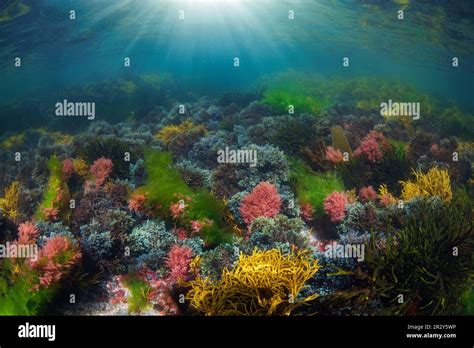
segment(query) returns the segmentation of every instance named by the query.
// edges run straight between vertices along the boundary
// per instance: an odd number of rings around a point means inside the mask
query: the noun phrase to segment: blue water
[[[414,86],[424,92],[445,98],[472,112],[474,108],[474,17],[452,15],[444,8],[410,1],[409,5],[401,5],[393,1],[332,1],[328,0],[272,1],[173,1],[151,0],[37,0],[23,2],[30,7],[28,14],[0,23],[0,97],[5,102],[115,77],[154,73],[159,75],[170,74],[186,91],[213,94],[228,90],[243,89],[258,85],[265,76],[290,70],[329,76],[351,77],[372,75],[382,79],[401,81]],[[22,57],[22,68],[13,67],[13,57]],[[132,66],[128,69],[123,66],[123,57],[130,57]],[[342,67],[342,57],[350,57],[350,68]],[[460,65],[456,68],[451,67],[451,58],[459,57]],[[397,20],[398,9],[404,9],[404,20]],[[76,10],[76,20],[69,20],[69,10]],[[233,67],[234,57],[240,58],[240,68]],[[288,18],[288,10],[294,10],[294,21]],[[184,10],[184,20],[179,19],[180,10]]]

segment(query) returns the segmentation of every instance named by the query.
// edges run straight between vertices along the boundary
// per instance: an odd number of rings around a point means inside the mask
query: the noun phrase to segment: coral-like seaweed
[[[80,260],[81,254],[77,249],[76,245],[68,238],[60,236],[56,236],[47,240],[39,253],[37,260],[32,260],[31,265],[33,269],[39,272],[39,283],[33,287],[35,289],[39,287],[48,287],[59,281],[64,274],[69,271],[72,266]]]
[[[361,156],[365,158],[369,161],[373,163],[377,163],[381,161],[385,153],[391,150],[391,146],[390,145],[382,133],[375,131],[370,131],[367,135],[361,142],[357,148],[354,152],[354,156]]]
[[[343,156],[340,150],[338,149],[333,148],[332,146],[328,146],[326,150],[326,157],[331,163],[336,164],[341,163],[339,162],[343,161]]]
[[[94,161],[94,162],[90,168],[90,173],[93,175],[94,181],[96,188],[97,188],[103,185],[112,172],[113,164],[111,160],[104,157],[102,157],[98,159]]]
[[[81,246],[87,256],[91,258],[95,261],[100,261],[111,255],[112,249],[112,237],[110,231],[105,231],[101,230],[100,224],[94,221],[90,224],[81,226],[80,230],[81,236]]]
[[[342,192],[333,192],[325,198],[323,203],[324,207],[324,211],[329,215],[332,222],[339,222],[343,220],[345,216],[346,209],[346,205],[349,203],[348,198],[346,193]]]
[[[27,222],[20,224],[18,228],[18,243],[21,244],[30,244],[35,243],[39,235],[39,229],[31,222]]]
[[[128,207],[130,211],[138,213],[140,212],[144,212],[145,210],[146,194],[137,192],[133,194],[130,198],[128,202]]]
[[[169,278],[174,281],[185,280],[190,276],[190,270],[189,265],[191,261],[193,256],[193,252],[190,247],[186,246],[173,245],[168,253],[165,264],[170,271]]]
[[[135,257],[138,257],[140,261],[154,268],[163,266],[165,258],[170,249],[176,242],[176,236],[171,232],[166,229],[164,222],[157,222],[148,220],[141,225],[135,227],[132,231],[129,237],[131,254]]]
[[[249,224],[256,218],[261,216],[266,217],[272,217],[280,212],[281,204],[281,199],[275,186],[267,182],[263,182],[258,185],[247,195],[243,197],[240,208],[240,212],[245,223]]]
[[[367,186],[369,187],[364,187],[359,190],[359,199],[363,202],[371,201],[375,201],[377,198],[377,193],[373,188],[372,186]]]
[[[250,252],[255,248],[262,250],[267,250],[277,248],[284,245],[295,247],[300,250],[310,247],[308,237],[304,232],[305,224],[300,218],[289,218],[284,215],[279,214],[272,218],[264,217],[258,217],[251,223],[250,228],[251,233],[248,239],[244,244],[245,249]]]

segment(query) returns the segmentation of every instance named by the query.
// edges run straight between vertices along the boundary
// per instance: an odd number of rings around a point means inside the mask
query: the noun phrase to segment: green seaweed
[[[149,299],[149,295],[152,290],[151,286],[143,279],[139,277],[134,273],[130,273],[123,281],[124,286],[129,290],[130,294],[127,298],[128,308],[129,313],[142,313],[152,307],[152,305]]]
[[[330,106],[329,98],[323,97],[319,97],[305,93],[303,89],[295,88],[297,89],[287,88],[273,88],[264,91],[262,101],[267,104],[271,105],[275,110],[281,113],[288,113],[291,104],[294,108],[294,112],[298,114],[306,112],[317,115],[322,111]]]
[[[360,157],[355,157],[349,161],[344,161],[340,163],[336,166],[336,170],[343,182],[345,187],[348,189],[352,189],[354,188],[358,189],[368,185],[366,184],[371,181],[367,178],[368,174],[363,159]]]
[[[51,299],[55,292],[55,287],[51,287],[47,288],[41,287],[36,291],[32,291],[32,284],[37,283],[38,279],[38,275],[33,271],[24,267],[20,276],[14,272],[15,266],[11,259],[5,259],[0,275],[0,316],[25,315],[37,315],[43,312],[47,304]]]
[[[344,190],[344,186],[342,182],[334,172],[318,173],[311,170],[303,161],[296,159],[291,159],[291,173],[290,177],[295,187],[297,197],[300,203],[310,203],[314,210],[315,216],[321,216],[323,213],[323,202],[325,197],[329,194],[335,191],[340,191]]]
[[[366,260],[373,283],[373,292],[379,296],[388,314],[401,315],[413,314],[428,315],[439,315],[459,312],[461,309],[460,298],[467,289],[474,275],[474,231],[472,227],[473,215],[472,204],[464,191],[458,190],[449,204],[435,202],[431,199],[424,199],[411,206],[409,212],[400,218],[400,230],[386,240],[384,249],[377,245],[374,234],[366,249]],[[399,295],[403,295],[403,301],[399,302]]]
[[[212,194],[204,190],[201,190],[195,194],[190,214],[193,220],[197,220],[205,218],[212,220],[214,222],[210,226],[203,228],[202,235],[207,245],[217,245],[226,242],[230,242],[231,238],[231,234],[225,222],[225,205]]]
[[[335,76],[327,77],[316,74],[298,73],[291,71],[273,75],[264,80],[264,85],[271,86],[264,94],[263,100],[281,110],[284,105],[284,112],[288,114],[288,104],[295,100],[300,102],[302,107],[308,109],[305,111],[312,112],[313,107],[318,111],[322,111],[331,105],[340,104],[352,106],[365,111],[375,110],[380,111],[380,102],[388,102],[388,100],[408,102],[419,102],[421,106],[420,111],[422,118],[433,116],[441,112],[440,103],[430,96],[423,94],[413,87],[398,81],[381,79],[375,76],[356,77],[351,79]],[[297,85],[293,81],[298,81]]]
[[[175,203],[182,197],[189,197],[191,200],[181,223],[187,223],[192,220],[210,219],[213,223],[211,225],[202,229],[202,233],[207,245],[213,245],[230,240],[231,235],[225,223],[225,205],[211,193],[203,189],[198,190],[194,190],[188,186],[182,178],[178,169],[172,167],[172,153],[153,150],[147,150],[145,153],[145,167],[148,175],[146,183],[139,191],[146,192],[148,201],[158,213],[162,217],[169,219],[170,215],[169,211],[170,205]]]
[[[47,165],[50,172],[50,174],[45,192],[41,203],[38,207],[35,215],[37,219],[41,220],[45,220],[46,218],[44,211],[44,209],[49,208],[53,208],[58,195],[58,192],[64,187],[62,171],[62,163],[54,154],[48,161]]]
[[[192,196],[192,191],[187,185],[181,177],[178,169],[172,167],[172,156],[170,152],[163,152],[152,150],[147,150],[145,153],[145,166],[147,174],[147,180],[143,190],[147,192],[147,196],[150,201],[158,203],[162,206],[162,209],[168,209],[171,204],[176,202],[177,195],[188,196]],[[166,211],[162,211],[162,215],[166,215]]]
[[[474,123],[472,122],[474,115],[462,112],[458,107],[445,108],[440,117],[440,135],[445,137],[452,136],[456,136],[466,140],[474,140]]]
[[[9,149],[23,145],[25,141],[26,137],[25,138],[25,133],[17,133],[19,134],[14,134],[8,137],[2,141],[0,143],[0,148]]]
[[[469,288],[469,289],[465,291],[461,298],[461,302],[464,308],[463,313],[463,314],[468,315],[474,315],[474,285]]]
[[[401,160],[405,160],[407,157],[407,152],[409,144],[403,141],[391,138],[387,140],[391,146],[393,150],[393,155],[396,159]]]

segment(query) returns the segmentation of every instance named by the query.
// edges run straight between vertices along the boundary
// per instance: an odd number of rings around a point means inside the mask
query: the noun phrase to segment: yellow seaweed
[[[314,294],[302,299],[296,299],[306,281],[310,279],[319,269],[318,261],[309,257],[303,252],[296,253],[292,251],[289,255],[282,255],[281,251],[277,249],[262,251],[255,249],[251,255],[240,254],[238,262],[232,270],[224,269],[220,280],[214,281],[197,273],[197,269],[200,263],[200,258],[196,258],[191,264],[191,268],[196,276],[194,280],[186,283],[191,288],[186,297],[191,301],[191,306],[207,315],[290,315],[295,308],[316,298],[319,294]]]
[[[429,197],[436,196],[440,197],[443,201],[448,202],[452,199],[452,194],[449,175],[447,170],[443,170],[436,167],[429,170],[426,174],[418,171],[414,171],[415,181],[401,181],[402,187],[402,191],[401,195],[403,200],[407,201],[415,197]]]
[[[13,181],[5,190],[5,196],[2,198],[0,198],[0,209],[5,216],[10,219],[15,220],[18,215],[18,211],[20,195],[19,189],[20,185],[18,181]]]

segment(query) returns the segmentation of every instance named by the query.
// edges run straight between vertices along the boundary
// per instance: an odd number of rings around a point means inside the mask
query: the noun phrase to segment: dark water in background
[[[263,76],[289,70],[346,77],[374,75],[381,79],[395,79],[412,85],[424,92],[435,94],[448,99],[469,112],[474,111],[474,38],[473,5],[468,2],[452,1],[453,6],[429,5],[411,0],[406,6],[393,1],[331,1],[327,0],[275,1],[172,1],[150,0],[37,0],[23,2],[30,7],[28,13],[12,20],[0,22],[0,92],[1,104],[55,92],[69,86],[85,84],[110,78],[146,74],[171,74],[184,90],[204,94],[217,95],[223,91],[250,88],[258,84]],[[460,57],[460,66],[456,70],[451,67],[452,56]],[[22,69],[14,68],[13,60],[17,56],[22,57]],[[350,69],[341,67],[343,56],[350,57]],[[405,20],[397,20],[397,9],[405,8]],[[132,67],[127,69],[123,65],[124,56],[132,59]],[[240,57],[240,68],[233,68],[233,57]],[[287,14],[290,9],[295,11],[295,20],[289,20]],[[76,10],[76,20],[69,20],[70,9]],[[185,11],[185,19],[180,21],[178,17],[181,8]]]

